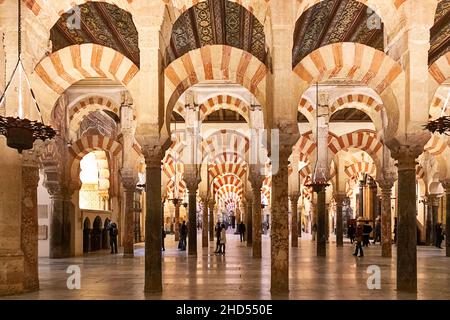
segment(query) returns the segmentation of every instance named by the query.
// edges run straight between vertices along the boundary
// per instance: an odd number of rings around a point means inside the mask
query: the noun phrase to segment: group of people
[[[381,244],[381,220],[377,217],[375,224],[375,231],[372,227],[367,221],[364,222],[360,217],[357,221],[356,227],[352,224],[349,225],[347,232],[349,237],[352,244],[355,243],[355,251],[353,255],[357,257],[358,253],[360,257],[364,256],[363,247],[368,247],[370,240],[370,233],[374,230],[374,237],[373,244],[380,242]]]

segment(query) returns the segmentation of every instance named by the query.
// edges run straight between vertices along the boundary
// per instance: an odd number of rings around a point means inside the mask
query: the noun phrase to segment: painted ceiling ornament
[[[54,138],[56,134],[55,130],[49,126],[45,125],[41,116],[41,122],[25,118],[24,116],[23,103],[23,86],[24,79],[30,91],[32,99],[40,116],[40,109],[23,65],[21,54],[21,1],[18,1],[18,60],[10,79],[6,86],[5,90],[0,97],[0,106],[5,102],[7,92],[11,85],[16,73],[18,73],[18,117],[8,116],[6,117],[0,116],[0,134],[6,137],[8,147],[17,149],[20,154],[24,150],[32,149],[35,141],[40,140],[44,141]]]

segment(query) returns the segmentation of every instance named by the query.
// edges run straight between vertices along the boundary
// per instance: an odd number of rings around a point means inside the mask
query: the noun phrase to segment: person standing
[[[179,249],[182,251],[186,251],[186,242],[187,234],[188,230],[187,229],[186,223],[184,220],[180,228],[180,236]]]
[[[225,224],[223,224],[221,225],[220,238],[220,248],[218,253],[222,253],[220,254],[225,255],[226,237],[226,229]]]
[[[218,222],[215,228],[216,236],[216,249],[214,253],[219,253],[220,249],[220,244],[221,232],[221,228],[222,230],[220,223]]]
[[[436,243],[436,247],[442,249],[442,247],[441,245],[444,238],[443,236],[443,232],[442,223],[438,223],[436,226]]]
[[[362,257],[364,256],[362,243],[363,241],[363,225],[362,221],[358,221],[358,225],[357,225],[355,234],[356,236],[356,248],[354,253],[352,254],[355,256],[357,256],[359,251],[359,256]]]
[[[165,251],[165,244],[166,232],[164,226],[162,228],[162,251]]]
[[[110,239],[111,254],[116,254],[118,253],[117,244],[118,229],[116,223],[113,222],[109,224],[108,228]]]
[[[348,227],[347,234],[348,232],[348,236],[350,240],[351,244],[353,244],[355,239],[355,230],[356,232],[354,225],[352,224],[351,223]]]
[[[244,223],[242,222],[244,221],[241,221],[238,226],[238,230],[240,235],[240,242],[243,242],[245,238],[246,227]]]
[[[376,244],[376,242],[380,242],[381,244],[381,220],[379,219],[376,220],[375,231],[375,235],[374,239],[373,244]]]

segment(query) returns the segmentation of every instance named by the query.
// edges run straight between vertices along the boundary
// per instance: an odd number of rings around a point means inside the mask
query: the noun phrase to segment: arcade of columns
[[[450,54],[446,51],[430,60],[429,53],[433,44],[432,31],[449,25],[435,24],[441,9],[446,16],[450,10],[449,0],[376,0],[354,1],[373,10],[383,22],[383,51],[359,42],[325,42],[299,56],[297,35],[307,17],[328,0],[300,0],[196,1],[190,0],[102,1],[131,15],[137,34],[138,59],[129,50],[95,42],[95,35],[78,43],[55,49],[52,45],[53,28],[73,4],[66,0],[51,1],[31,0],[24,7],[24,61],[45,122],[58,130],[58,136],[49,143],[36,143],[32,150],[19,155],[0,138],[1,165],[0,207],[0,296],[39,289],[37,194],[40,173],[50,198],[49,257],[54,259],[82,255],[83,212],[80,208],[80,160],[92,150],[106,151],[110,172],[111,218],[119,223],[120,238],[125,258],[132,258],[136,223],[135,207],[136,187],[145,178],[145,189],[142,193],[142,233],[145,237],[145,292],[163,291],[161,244],[161,227],[168,216],[189,221],[188,256],[194,260],[199,249],[196,234],[198,208],[202,211],[202,248],[215,238],[213,228],[221,212],[231,208],[247,226],[247,242],[256,260],[263,257],[261,244],[263,215],[270,214],[271,293],[286,293],[289,289],[289,252],[297,247],[303,229],[316,229],[317,256],[326,256],[328,235],[336,230],[336,246],[343,246],[344,207],[356,208],[351,218],[363,217],[372,221],[380,215],[382,224],[382,258],[390,258],[397,247],[397,289],[403,291],[417,291],[417,242],[434,243],[436,223],[442,222],[450,235],[450,151],[448,137],[423,131],[423,126],[431,118],[439,117],[446,103],[450,73]],[[212,36],[183,46],[183,32],[193,32],[183,24],[196,15],[189,10],[203,11],[220,2],[231,12],[238,10],[252,21],[253,27],[238,25],[238,43],[233,39],[221,42]],[[0,0],[0,89],[11,72],[17,55],[16,0]],[[81,130],[83,121],[98,110],[107,110],[118,118],[113,131]],[[371,123],[341,124],[332,121],[333,115],[347,108],[359,109],[370,117]],[[211,124],[203,120],[220,109],[232,110],[244,117],[246,124]],[[16,115],[17,97],[12,89],[0,109],[0,115]],[[330,184],[326,189],[313,191],[307,186],[319,170]],[[277,129],[278,138],[268,144],[260,143],[256,131]],[[25,100],[25,113],[29,118],[36,115],[28,96]],[[241,42],[251,36],[263,36],[262,48],[257,40],[250,46]],[[395,223],[398,244],[392,248],[392,231]],[[102,80],[97,87],[85,83],[93,78]],[[173,120],[173,114],[184,119],[177,126]],[[450,242],[447,237],[446,253],[450,258]],[[308,121],[299,123],[299,113]],[[316,98],[315,83],[320,83]],[[422,232],[417,240],[417,225]],[[86,1],[75,1],[81,7]]]

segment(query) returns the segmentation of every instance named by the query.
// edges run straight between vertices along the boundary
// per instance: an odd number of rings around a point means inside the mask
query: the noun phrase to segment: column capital
[[[434,207],[439,207],[440,195],[436,194],[429,194],[427,195],[426,196],[426,203]]]
[[[394,180],[392,179],[381,179],[377,181],[382,191],[383,192],[387,192],[391,193],[392,189],[394,185]]]
[[[161,145],[146,145],[142,147],[142,152],[144,156],[145,160],[145,163],[148,168],[160,168],[162,164],[162,160],[164,156],[164,151]]]
[[[22,154],[22,166],[25,167],[39,167],[40,163],[40,157],[44,154],[45,150],[45,146],[43,141],[38,140],[33,144],[33,149],[29,150],[24,150]]]
[[[441,181],[441,183],[444,189],[446,194],[450,194],[450,180],[443,180],[445,181]]]
[[[343,193],[335,193],[333,196],[336,202],[336,205],[342,205],[343,201],[344,201],[349,198],[348,197],[347,194]]]
[[[251,185],[253,190],[261,190],[263,183],[265,179],[265,176],[262,175],[257,172],[251,171],[249,175],[248,179]]]
[[[122,168],[120,171],[121,181],[124,188],[125,189],[128,191],[128,190],[132,191],[131,190],[135,191],[137,182],[137,179],[133,173],[134,170],[130,168]]]

